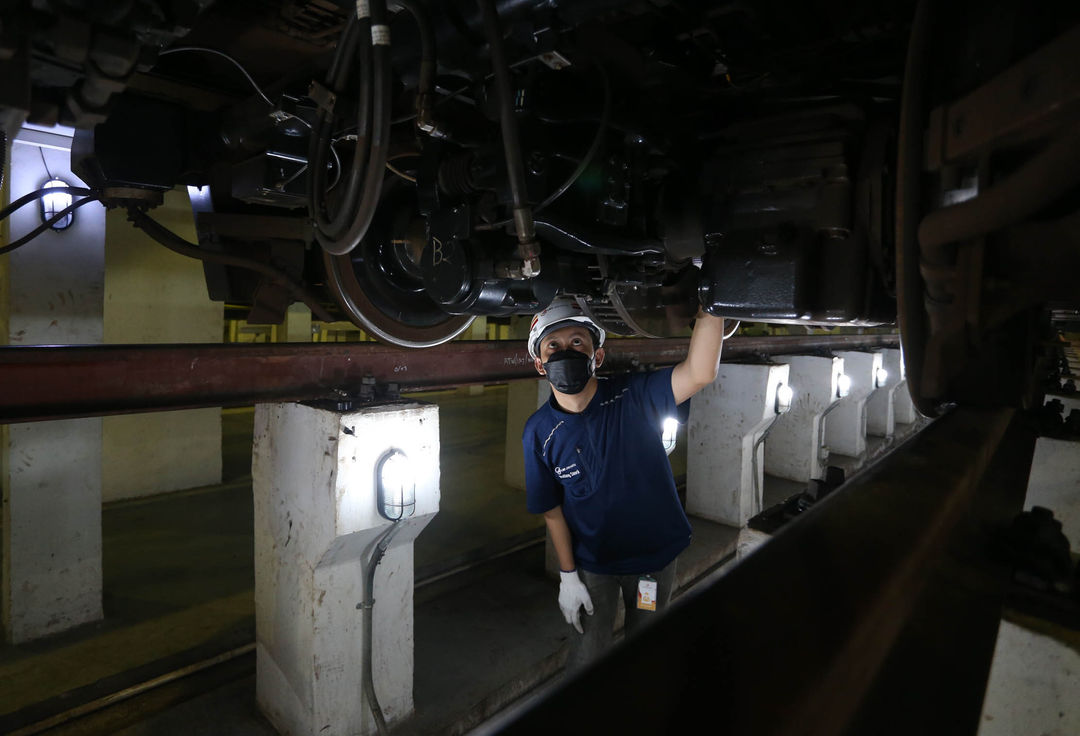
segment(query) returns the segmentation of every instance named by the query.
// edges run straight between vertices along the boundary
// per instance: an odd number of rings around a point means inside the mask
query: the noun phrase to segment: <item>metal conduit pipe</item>
[[[400,518],[380,535],[374,543],[372,553],[367,563],[364,585],[364,600],[356,606],[363,611],[363,630],[362,663],[363,672],[362,689],[376,724],[380,736],[389,736],[389,731],[374,689],[372,657],[374,597],[374,578],[376,570],[390,544],[392,538],[402,526]]]
[[[753,485],[758,514],[764,510],[763,491],[763,479],[759,483],[758,476],[758,463],[757,456],[759,447],[761,446],[780,418],[781,414],[776,414],[758,439],[754,443],[752,451],[752,463]]]
[[[416,128],[427,134],[433,134],[436,130],[432,116],[434,104],[433,99],[437,58],[436,53],[436,35],[433,23],[426,7],[417,0],[394,0],[393,4],[407,11],[414,19],[418,27],[421,49],[417,95],[415,103],[416,117]]]

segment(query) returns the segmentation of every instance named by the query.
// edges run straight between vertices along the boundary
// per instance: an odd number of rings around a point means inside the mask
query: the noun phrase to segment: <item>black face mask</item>
[[[553,388],[562,393],[571,395],[579,393],[584,390],[595,369],[595,358],[578,351],[569,349],[552,353],[544,365],[547,377]]]

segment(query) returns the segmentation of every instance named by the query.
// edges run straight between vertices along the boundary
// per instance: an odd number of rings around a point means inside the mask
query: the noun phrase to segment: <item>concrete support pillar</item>
[[[875,383],[878,370],[882,367],[882,356],[880,352],[842,351],[836,355],[844,360],[844,371],[850,380],[849,394],[840,400],[837,406],[827,417],[825,427],[825,441],[829,450],[851,457],[860,457],[866,452],[866,403],[870,396],[876,389]]]
[[[753,364],[721,363],[716,381],[696,395],[691,403],[688,431],[687,484],[686,508],[688,513],[725,524],[741,527],[762,510],[761,493],[763,481],[763,446],[758,440],[773,421],[785,419],[776,414],[776,392],[779,385],[788,382],[790,368],[783,364]]]
[[[917,420],[919,415],[910,394],[910,386],[906,380],[906,375],[902,385],[894,395],[894,418],[896,424],[911,424]],[[900,364],[901,370],[903,367],[902,358]]]
[[[470,324],[466,332],[466,339],[471,340],[487,340],[487,319],[483,316],[478,316]],[[474,396],[483,394],[484,387],[481,383],[480,385],[471,385],[466,388],[468,394]]]
[[[511,382],[508,386],[504,476],[505,483],[509,486],[524,491],[526,486],[525,482],[522,434],[526,421],[536,409],[549,399],[551,395],[550,383],[546,379]],[[549,532],[546,537],[545,558],[545,569],[550,576],[558,577],[559,563]]]
[[[828,455],[824,445],[824,426],[826,414],[838,399],[838,380],[844,369],[843,359],[836,357],[787,355],[775,357],[775,361],[789,365],[789,382],[793,391],[792,408],[771,432],[765,445],[764,460],[765,472],[783,478],[803,482],[824,477],[825,461]]]
[[[1039,437],[1036,442],[1024,505],[1025,510],[1030,510],[1034,505],[1050,509],[1062,526],[1062,531],[1068,539],[1073,553],[1080,554],[1080,494],[1076,493],[1080,486],[1080,441],[1045,437]]]
[[[437,406],[410,402],[396,402],[344,411],[299,404],[269,404],[256,407],[253,464],[255,507],[255,588],[257,656],[257,703],[279,732],[293,736],[352,736],[376,732],[370,709],[362,696],[364,615],[373,615],[373,683],[387,723],[399,722],[413,711],[413,541],[439,509],[439,427]],[[378,514],[380,470],[395,451],[405,456],[396,463],[405,466],[404,488],[415,488],[415,511],[394,528],[389,549],[374,573],[374,609],[362,610],[364,581],[375,544],[392,525]]]
[[[201,262],[173,253],[130,224],[123,209],[113,209],[106,216],[104,340],[105,344],[212,343],[222,342],[223,304],[209,301]],[[103,501],[110,501],[216,484],[221,481],[221,411],[216,408],[147,413],[105,417],[102,422],[103,443]],[[190,201],[186,189],[180,188],[166,193],[164,204],[154,210],[153,217],[192,243],[197,240]]]
[[[911,397],[907,394],[906,379],[903,369],[901,353],[900,349],[883,349],[881,353],[885,379],[882,385],[872,393],[867,401],[867,435],[879,437],[892,437],[896,421],[896,403],[906,398],[909,405]]]
[[[2,471],[3,564],[2,615],[6,640],[19,643],[56,633],[102,617],[101,518],[102,484],[102,419],[93,418],[0,426],[0,467]],[[57,344],[100,344],[103,338],[104,208],[93,203],[78,209],[68,229],[47,231],[27,245],[0,258],[4,289],[0,290],[0,324],[6,325],[2,341],[12,345]],[[77,187],[83,185],[68,169],[70,137],[56,132],[22,130],[11,146],[10,195],[11,200],[42,186],[52,174]],[[10,239],[15,240],[41,224],[39,207],[35,204],[16,211],[8,222]]]
[[[550,398],[551,394],[550,384],[546,379],[515,381],[508,384],[505,446],[504,479],[507,485],[525,491],[525,482],[522,437],[525,423],[532,414]]]
[[[525,491],[525,479],[522,452],[522,433],[528,417],[551,396],[550,383],[545,379],[539,378],[535,380],[514,381],[508,384],[504,464],[504,480],[510,487]],[[508,330],[510,339],[519,341],[524,352],[531,318],[527,317],[513,317]],[[531,362],[527,354],[523,352],[522,361]]]
[[[286,313],[283,327],[284,331],[284,341],[292,343],[297,342],[312,342],[312,317],[310,309],[304,304],[297,303],[289,306]]]

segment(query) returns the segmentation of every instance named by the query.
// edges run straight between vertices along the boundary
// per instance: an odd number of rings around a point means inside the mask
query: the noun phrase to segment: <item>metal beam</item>
[[[0,347],[0,424],[88,416],[326,398],[338,392],[357,392],[365,376],[382,385],[397,384],[401,391],[417,391],[481,383],[495,383],[537,377],[523,341],[459,341],[424,350],[409,350],[371,343],[236,345],[56,346]],[[898,335],[823,335],[731,338],[724,344],[725,359],[816,350],[835,350],[898,345]],[[688,339],[619,339],[608,342],[605,369],[612,372],[640,367],[677,364],[686,354]]]
[[[961,646],[968,634],[956,627],[943,637],[940,621],[942,603],[942,586],[930,582],[950,565],[967,571],[967,585],[947,585],[944,592],[999,607],[1004,594],[990,582],[987,529],[999,528],[1020,508],[1035,436],[1014,419],[1014,411],[961,409],[938,420],[905,446],[830,495],[784,529],[726,575],[680,599],[663,618],[592,667],[489,724],[477,733],[513,735],[549,733],[570,721],[579,732],[694,733],[704,731],[750,736],[834,736],[873,733],[975,734],[997,621],[990,609],[989,634]],[[966,522],[990,506],[1000,509],[972,535]],[[945,719],[935,708],[962,692],[965,700]],[[919,657],[906,656],[903,647],[915,644]],[[949,671],[953,681],[942,683],[936,671]]]

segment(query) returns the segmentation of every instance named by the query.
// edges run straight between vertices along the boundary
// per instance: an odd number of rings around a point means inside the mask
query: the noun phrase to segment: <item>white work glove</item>
[[[580,579],[576,570],[570,572],[560,571],[561,580],[558,601],[561,610],[567,623],[573,625],[578,632],[583,634],[583,629],[580,620],[580,608],[584,606],[586,613],[592,615],[594,610],[592,601],[587,589]]]

